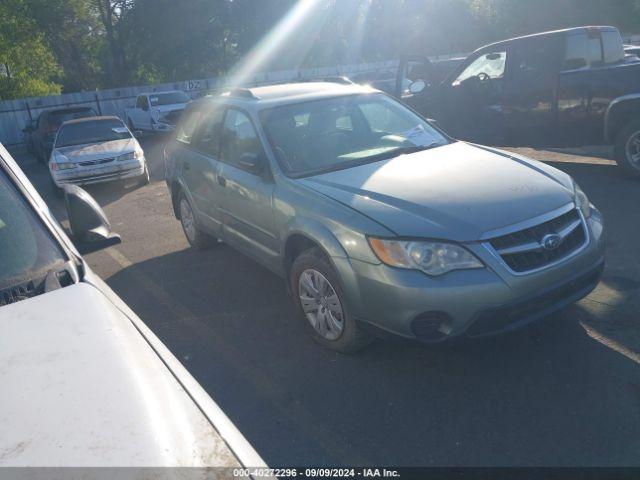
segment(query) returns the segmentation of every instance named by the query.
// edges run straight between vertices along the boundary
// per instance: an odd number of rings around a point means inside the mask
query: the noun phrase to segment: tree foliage
[[[58,92],[61,85],[65,91],[84,90],[206,77],[224,74],[256,47],[267,52],[257,69],[280,69],[393,59],[404,53],[439,54],[468,52],[488,42],[538,31],[588,24],[612,24],[627,32],[640,32],[640,0],[268,0],[1,0],[0,5],[0,98],[9,98]],[[301,1],[312,7],[300,18],[290,19]],[[288,37],[275,39],[274,30],[282,32],[296,23]]]
[[[59,93],[61,87],[55,80],[61,72],[57,65],[53,54],[47,44],[43,32],[39,31],[36,23],[29,15],[28,6],[22,0],[4,0],[0,4],[0,99],[6,99]]]

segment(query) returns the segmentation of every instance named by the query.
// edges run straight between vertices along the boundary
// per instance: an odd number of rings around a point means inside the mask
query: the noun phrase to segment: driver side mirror
[[[262,170],[262,166],[261,155],[257,153],[245,152],[240,157],[238,164],[241,168],[251,173],[258,174]]]
[[[111,226],[104,212],[92,196],[76,185],[64,185],[65,202],[73,243],[81,254],[86,254],[121,243],[121,237],[111,230]]]
[[[412,94],[418,94],[422,92],[423,92],[426,87],[426,83],[423,79],[418,79],[411,83],[409,87],[409,92]]]

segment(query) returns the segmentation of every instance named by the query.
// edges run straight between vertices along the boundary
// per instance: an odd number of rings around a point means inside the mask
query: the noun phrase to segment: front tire
[[[50,183],[55,197],[58,198],[63,198],[64,196],[64,192],[63,188],[58,187],[51,176],[50,177]]]
[[[640,120],[636,120],[627,124],[619,133],[616,138],[615,149],[615,156],[617,164],[629,175],[635,178],[640,178]]]
[[[197,224],[195,214],[191,205],[183,192],[181,192],[178,203],[179,207],[181,224],[186,237],[190,245],[197,250],[203,250],[208,248],[215,244],[217,240],[200,229]]]
[[[140,177],[137,183],[138,186],[141,187],[149,184],[150,182],[150,175],[148,170],[148,166],[145,164],[144,172]]]
[[[343,353],[354,353],[362,349],[372,341],[372,337],[362,330],[351,315],[346,304],[344,291],[337,273],[325,254],[318,248],[312,248],[299,255],[294,261],[290,271],[290,284],[294,302],[298,307],[307,329],[316,342],[326,348]]]

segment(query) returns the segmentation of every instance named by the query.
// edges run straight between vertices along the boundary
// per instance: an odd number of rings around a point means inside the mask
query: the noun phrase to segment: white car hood
[[[68,158],[72,162],[78,162],[106,158],[116,157],[123,154],[135,151],[140,146],[135,138],[130,138],[98,143],[56,148],[56,151]]]
[[[128,318],[98,289],[86,283],[81,283],[0,308],[0,466],[90,466],[153,467],[186,466],[238,466],[238,461],[228,450],[225,443],[187,393]]]
[[[181,110],[185,109],[187,105],[186,103],[178,103],[180,104],[176,104],[160,105],[152,106],[151,108],[160,112],[163,113]]]

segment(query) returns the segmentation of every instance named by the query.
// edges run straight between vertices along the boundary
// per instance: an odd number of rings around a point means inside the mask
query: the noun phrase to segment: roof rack
[[[249,88],[238,87],[234,87],[225,92],[220,95],[223,96],[250,99],[258,99]]]
[[[346,85],[351,85],[356,84],[352,80],[345,76],[331,76],[329,77],[315,77],[308,79],[303,79],[299,81],[304,82],[319,82],[336,83]]]

